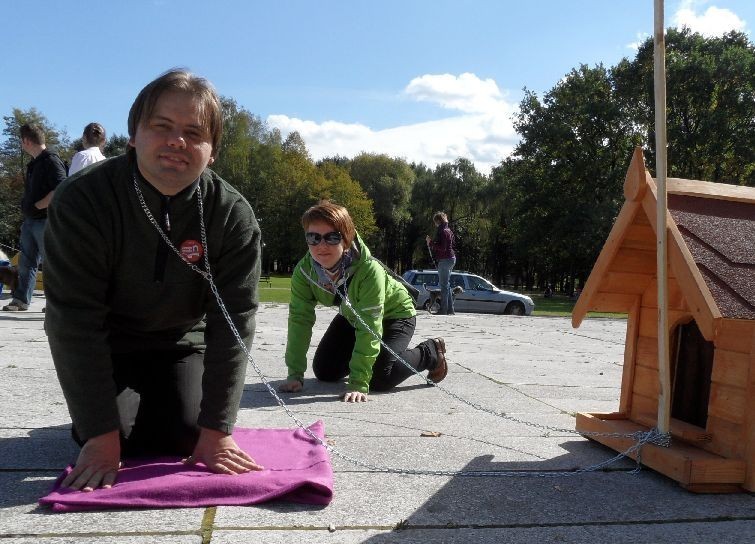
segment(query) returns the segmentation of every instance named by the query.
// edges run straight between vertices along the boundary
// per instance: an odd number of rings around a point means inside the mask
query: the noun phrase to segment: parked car
[[[531,315],[534,308],[534,302],[530,297],[510,291],[502,290],[480,276],[465,271],[453,271],[450,280],[451,287],[460,287],[464,290],[456,295],[454,305],[455,311],[464,312],[489,313],[515,315]],[[438,288],[438,270],[408,270],[403,275],[405,280],[416,287],[420,292],[416,304],[416,308],[429,310],[432,303],[426,287]]]

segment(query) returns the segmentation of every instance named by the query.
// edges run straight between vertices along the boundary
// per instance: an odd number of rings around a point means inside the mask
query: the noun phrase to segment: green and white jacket
[[[348,390],[368,393],[374,364],[380,351],[380,342],[358,320],[346,303],[320,282],[313,258],[308,252],[297,264],[292,275],[288,325],[288,335],[285,357],[289,380],[302,380],[307,366],[306,354],[310,343],[315,319],[315,307],[318,303],[328,307],[340,304],[339,311],[356,330],[356,339],[349,366]],[[352,246],[360,254],[345,271],[345,277],[349,301],[367,325],[381,338],[383,333],[383,321],[413,317],[416,313],[412,299],[404,287],[387,273],[380,262],[372,258],[368,248],[358,234]]]

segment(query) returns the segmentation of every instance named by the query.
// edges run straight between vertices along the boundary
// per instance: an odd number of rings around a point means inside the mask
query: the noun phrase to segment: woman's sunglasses
[[[343,238],[341,233],[336,231],[332,231],[325,234],[321,234],[316,232],[306,232],[305,237],[308,245],[313,246],[319,245],[321,241],[324,240],[326,244],[334,246],[340,244]]]

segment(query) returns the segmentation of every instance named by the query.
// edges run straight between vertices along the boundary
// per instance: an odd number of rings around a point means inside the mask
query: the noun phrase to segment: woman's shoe
[[[448,368],[445,355],[446,349],[444,338],[436,338],[431,340],[435,343],[437,358],[437,360],[435,368],[429,372],[427,378],[434,383],[438,383],[446,377],[448,372]]]

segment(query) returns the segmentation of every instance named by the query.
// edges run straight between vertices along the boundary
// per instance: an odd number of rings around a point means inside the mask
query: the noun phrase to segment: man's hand
[[[120,439],[118,429],[110,432],[90,438],[82,447],[73,470],[62,482],[63,487],[89,492],[99,487],[109,488],[114,484],[120,464]]]
[[[350,391],[345,393],[342,399],[345,402],[367,402],[368,398],[367,394],[360,392],[354,391]]]
[[[298,380],[288,380],[282,384],[278,388],[280,392],[291,393],[300,392],[303,388],[303,383]]]
[[[216,430],[202,428],[199,439],[192,455],[183,462],[190,464],[200,462],[204,463],[212,472],[223,474],[238,474],[264,469],[256,461],[239,447],[231,436]]]

